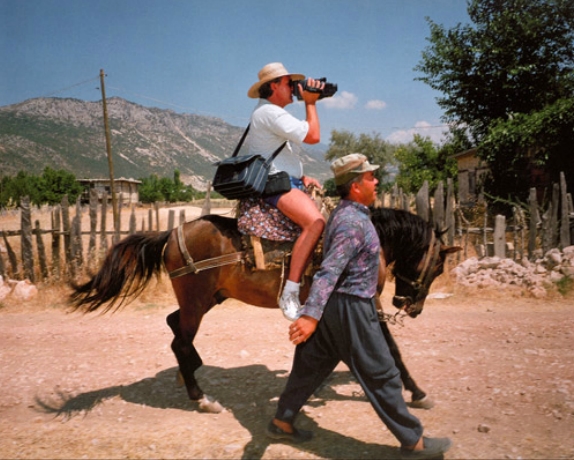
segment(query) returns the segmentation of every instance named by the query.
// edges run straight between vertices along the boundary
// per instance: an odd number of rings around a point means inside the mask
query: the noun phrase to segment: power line
[[[214,114],[209,112],[202,111],[191,107],[187,107],[179,105],[169,102],[132,92],[125,90],[126,89],[110,86],[108,84],[108,88],[123,92],[127,94],[135,96],[152,101],[165,105],[180,109],[180,110],[189,111],[195,113],[214,117],[221,118],[221,115]],[[245,117],[229,116],[228,114],[227,118],[232,118],[241,120],[245,120]]]
[[[88,83],[99,79],[98,75],[97,77],[92,78],[72,85],[62,89],[56,91],[46,95],[40,97],[50,97],[54,95],[71,89]]]

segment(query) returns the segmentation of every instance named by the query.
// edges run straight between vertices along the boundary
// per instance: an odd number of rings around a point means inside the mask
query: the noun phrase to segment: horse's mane
[[[420,217],[407,211],[388,208],[375,208],[371,210],[371,219],[377,232],[389,263],[396,258],[398,254],[401,254],[400,260],[397,260],[397,264],[405,265],[421,257],[428,247],[430,239],[430,235],[433,230],[432,225]]]

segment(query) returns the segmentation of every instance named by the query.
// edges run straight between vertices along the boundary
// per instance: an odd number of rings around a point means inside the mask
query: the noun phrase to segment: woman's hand
[[[305,176],[302,176],[301,179],[305,188],[307,188],[312,185],[313,186],[321,190],[322,189],[322,185],[320,183],[317,179]]]

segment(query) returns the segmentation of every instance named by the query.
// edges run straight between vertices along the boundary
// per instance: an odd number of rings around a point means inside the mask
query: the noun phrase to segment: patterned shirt
[[[375,295],[378,279],[380,243],[377,233],[370,219],[369,211],[367,207],[359,203],[342,199],[336,209],[331,213],[324,239],[324,256],[320,269],[315,275],[306,304],[302,307],[301,314],[309,316],[319,320],[330,297],[334,291],[369,299]]]

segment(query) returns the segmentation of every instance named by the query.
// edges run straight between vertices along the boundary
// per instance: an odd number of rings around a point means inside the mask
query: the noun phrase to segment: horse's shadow
[[[270,401],[278,396],[284,388],[286,374],[284,370],[271,370],[263,365],[250,365],[242,367],[226,368],[203,366],[196,374],[206,386],[210,387],[210,395],[216,398],[227,410],[231,411],[239,423],[251,433],[251,439],[245,446],[242,458],[261,458],[272,441],[265,436],[265,427],[273,415],[274,409]],[[129,385],[113,386],[75,395],[67,394],[56,389],[51,397],[35,397],[36,410],[68,419],[81,414],[85,415],[107,399],[118,397],[127,402],[163,409],[179,409],[189,411],[198,411],[198,404],[189,400],[184,388],[175,389],[175,379],[177,368],[171,368],[160,372],[154,377],[146,378]],[[296,425],[314,432],[313,440],[304,444],[296,445],[298,449],[326,458],[396,458],[399,450],[395,447],[363,442],[320,427],[313,419],[301,412]],[[353,377],[349,371],[340,371],[333,373],[328,381],[306,405],[313,407],[319,407],[326,404],[326,401],[349,400],[366,401],[362,392],[345,395],[338,393],[332,386],[353,382]]]

